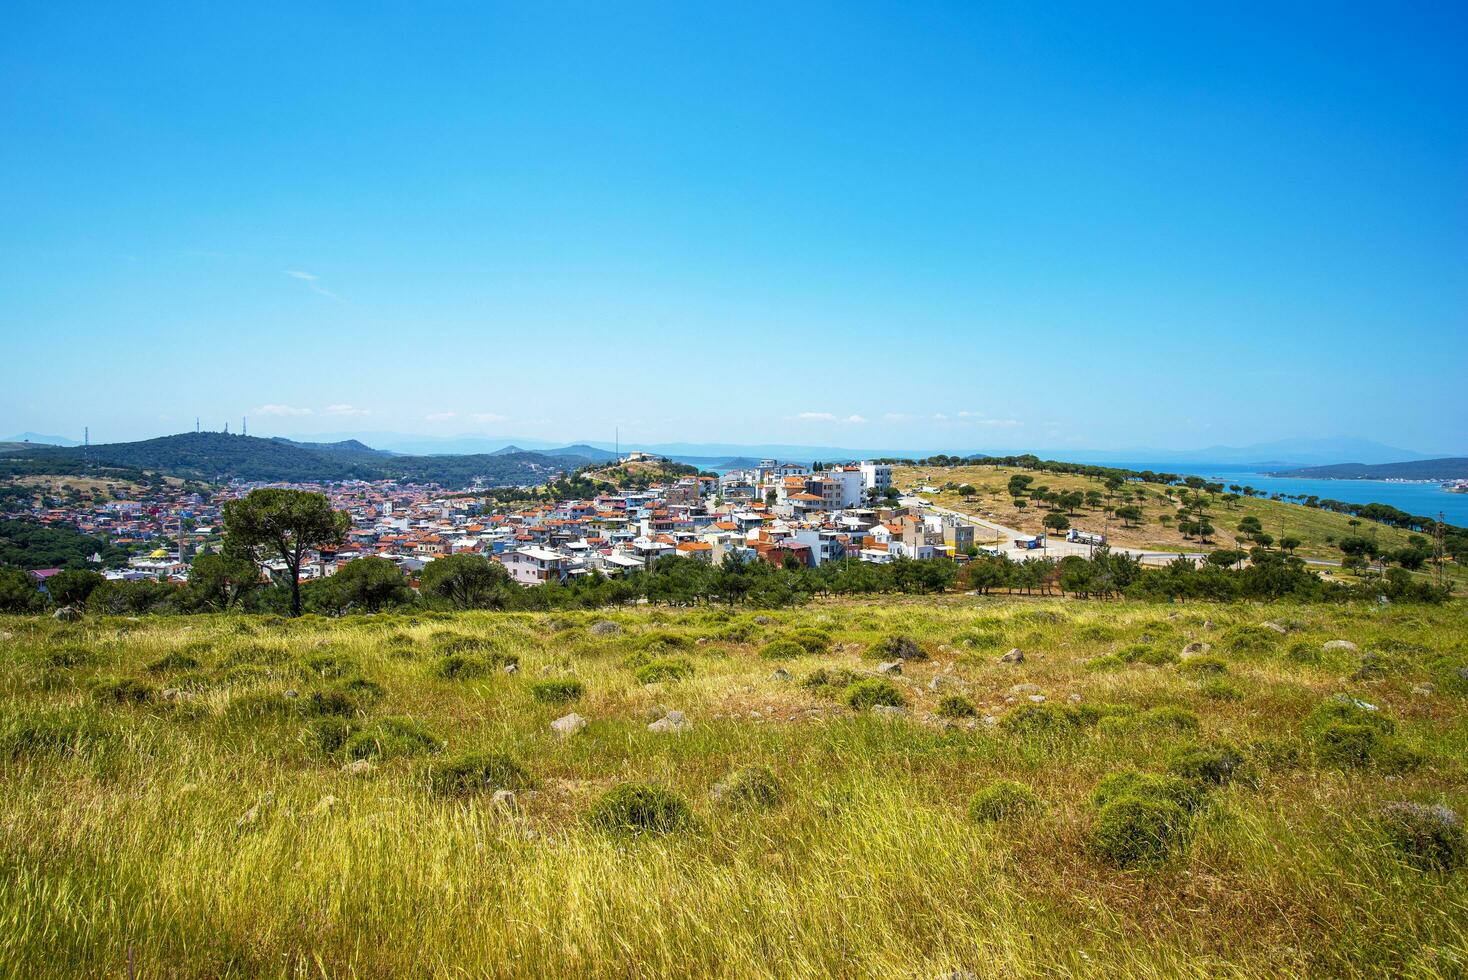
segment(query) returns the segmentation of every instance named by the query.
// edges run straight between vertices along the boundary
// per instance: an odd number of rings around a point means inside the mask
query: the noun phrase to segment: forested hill
[[[586,460],[570,456],[549,456],[532,452],[501,454],[422,456],[395,455],[375,450],[359,442],[314,444],[209,432],[179,434],[136,442],[95,445],[90,447],[36,447],[0,451],[0,477],[38,473],[78,473],[85,467],[152,472],[175,477],[217,482],[232,480],[294,482],[394,479],[462,487],[479,478],[496,485],[536,484],[586,464]]]
[[[1446,457],[1441,458],[1372,465],[1356,463],[1350,463],[1300,468],[1274,472],[1270,476],[1327,479],[1398,480],[1420,480],[1427,481],[1468,479],[1468,457]]]

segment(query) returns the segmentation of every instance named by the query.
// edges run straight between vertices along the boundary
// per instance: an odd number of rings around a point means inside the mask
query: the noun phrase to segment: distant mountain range
[[[1443,481],[1468,479],[1468,457],[1447,457],[1380,464],[1347,463],[1313,467],[1307,467],[1271,472],[1271,476],[1284,477],[1352,480],[1400,480]]]
[[[53,446],[76,446],[81,445],[81,441],[59,436],[53,436],[29,432],[25,432],[20,434],[0,441],[0,443],[28,443]]]
[[[199,431],[134,442],[93,445],[87,448],[46,446],[10,447],[0,451],[0,476],[46,473],[75,474],[97,470],[116,470],[123,474],[146,472],[202,481],[297,482],[394,479],[459,488],[479,479],[493,485],[534,485],[594,461],[571,455],[553,455],[521,451],[499,454],[412,456],[379,451],[355,440],[326,443],[310,443]]]

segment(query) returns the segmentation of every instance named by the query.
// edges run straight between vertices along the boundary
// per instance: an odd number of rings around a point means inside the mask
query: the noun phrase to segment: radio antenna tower
[[[195,431],[197,435],[200,431],[200,420],[198,416],[196,416],[196,427]]]
[[[242,436],[248,436],[247,427],[247,417],[242,415],[242,425],[241,432]]]

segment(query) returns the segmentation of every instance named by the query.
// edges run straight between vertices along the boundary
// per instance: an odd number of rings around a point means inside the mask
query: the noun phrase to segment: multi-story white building
[[[882,492],[891,486],[892,480],[892,468],[890,464],[886,464],[864,461],[858,465],[862,478],[864,489]]]

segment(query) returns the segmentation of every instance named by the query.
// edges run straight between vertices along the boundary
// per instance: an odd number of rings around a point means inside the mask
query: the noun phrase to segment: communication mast
[[[1435,567],[1436,584],[1440,590],[1444,584],[1444,567],[1443,569],[1445,515],[1441,510],[1433,529],[1433,552]]]

